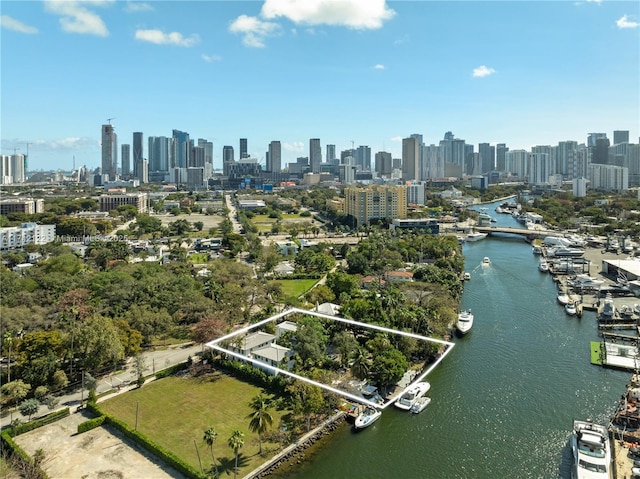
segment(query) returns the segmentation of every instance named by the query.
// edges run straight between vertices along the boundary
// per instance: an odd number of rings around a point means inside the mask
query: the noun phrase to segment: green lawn
[[[255,468],[279,449],[279,444],[263,442],[263,458],[259,454],[258,435],[249,431],[249,421],[246,417],[251,411],[248,404],[262,389],[224,375],[217,380],[211,381],[195,378],[170,377],[152,382],[142,387],[100,403],[100,408],[134,427],[136,422],[136,407],[138,411],[138,430],[197,469],[200,468],[194,440],[197,445],[204,469],[210,467],[212,462],[210,451],[203,439],[204,430],[213,426],[218,435],[212,450],[220,467],[233,475],[234,451],[226,444],[234,429],[239,429],[245,434],[244,445],[240,452],[238,477],[242,477]],[[278,430],[281,416],[290,412],[272,409],[273,425],[269,432]]]
[[[286,297],[296,297],[296,298],[310,290],[313,286],[319,280],[311,279],[296,279],[294,280],[274,280],[274,282],[280,284],[282,288],[283,294]]]
[[[194,264],[205,264],[209,261],[209,257],[207,253],[195,253],[193,254],[192,254],[187,257],[188,261]]]

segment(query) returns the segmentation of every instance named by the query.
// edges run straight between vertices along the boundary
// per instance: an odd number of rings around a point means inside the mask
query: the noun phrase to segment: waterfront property
[[[373,324],[363,323],[333,315],[325,314],[315,311],[292,308],[283,312],[205,344],[209,348],[243,361],[250,362],[255,366],[264,370],[269,370],[275,374],[283,374],[288,376],[316,386],[354,401],[376,408],[384,409],[414,385],[424,380],[427,375],[450,353],[454,345],[452,342],[423,336],[407,332],[394,330]],[[441,348],[441,352],[435,361],[413,378],[413,382],[405,387],[402,391],[392,396],[381,405],[365,397],[360,393],[350,391],[316,381],[294,373],[284,367],[277,361],[273,361],[262,353],[262,348],[268,347],[275,342],[275,336],[259,330],[264,326],[271,323],[275,323],[277,329],[283,323],[281,319],[297,314],[312,316],[342,323],[350,327],[375,330],[391,334],[395,334],[421,341],[436,343]]]

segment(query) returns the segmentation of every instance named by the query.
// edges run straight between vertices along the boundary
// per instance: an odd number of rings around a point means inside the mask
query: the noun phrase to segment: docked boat
[[[464,272],[463,277],[463,279],[468,281],[469,280],[471,279],[471,276],[469,272]]]
[[[567,315],[571,316],[575,316],[577,313],[577,307],[575,303],[576,302],[568,302],[565,306],[565,311]]]
[[[489,265],[491,262],[489,258],[485,256],[482,261],[482,264],[485,265]]]
[[[416,402],[427,393],[430,388],[430,384],[427,382],[420,382],[408,388],[394,404],[398,408],[409,411]]]
[[[601,311],[598,319],[603,322],[612,321],[617,315],[615,304],[614,304],[612,295],[609,293],[607,293],[604,299]]]
[[[582,421],[574,420],[573,425],[573,430],[570,438],[573,459],[572,470],[572,479],[613,479],[613,464],[611,448],[611,444],[608,431],[605,426],[594,424],[590,420]]]
[[[364,429],[372,424],[382,415],[382,411],[378,409],[371,407],[366,407],[356,418],[354,424],[354,429]]]
[[[466,241],[472,242],[481,240],[487,237],[487,233],[473,232],[470,233],[466,235]]]
[[[560,292],[557,297],[558,302],[562,305],[565,306],[570,302],[570,298],[568,294],[565,292]]]
[[[552,257],[565,257],[578,258],[583,256],[585,252],[583,249],[577,248],[573,248],[561,246],[558,246],[547,249],[547,254]]]
[[[458,318],[456,325],[456,329],[463,335],[467,333],[472,329],[474,317],[470,310],[466,310],[459,313]]]
[[[533,245],[532,248],[532,253],[537,255],[541,255],[543,251],[542,252],[542,247],[539,245]]]
[[[548,272],[549,270],[549,265],[545,258],[543,257],[542,257],[539,262],[538,269],[542,272]]]
[[[596,289],[605,283],[603,280],[599,280],[590,276],[586,274],[577,274],[566,283],[575,289]]]
[[[426,396],[423,396],[417,400],[411,408],[410,411],[412,413],[417,414],[421,412],[428,406],[432,399]]]

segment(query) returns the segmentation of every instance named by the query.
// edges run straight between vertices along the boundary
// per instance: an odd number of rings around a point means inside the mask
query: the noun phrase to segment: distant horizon
[[[101,166],[100,125],[114,124],[119,144],[132,144],[133,131],[143,131],[146,158],[148,136],[170,136],[173,127],[214,143],[213,167],[222,168],[222,146],[232,145],[237,154],[240,138],[248,138],[248,153],[263,165],[270,140],[282,141],[282,166],[309,155],[309,138],[321,138],[323,161],[327,144],[336,144],[336,153],[361,145],[401,158],[402,138],[421,133],[426,144],[437,144],[447,131],[471,145],[504,143],[512,150],[569,141],[585,142],[589,133],[606,133],[611,140],[614,130],[629,130],[631,143],[640,141],[640,2],[588,0],[543,2],[509,1],[264,0],[251,2],[107,0],[93,1],[3,1],[0,25],[2,29],[1,140],[2,154],[29,153],[29,171],[73,166]]]

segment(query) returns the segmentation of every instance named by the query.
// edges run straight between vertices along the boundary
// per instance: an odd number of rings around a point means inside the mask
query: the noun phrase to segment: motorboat
[[[424,397],[419,398],[413,405],[410,410],[411,413],[417,414],[421,412],[428,406],[432,399],[426,396],[422,396]]]
[[[562,246],[556,246],[547,250],[547,255],[554,257],[568,257],[575,258],[582,257],[585,252],[583,249],[578,248],[574,248]]]
[[[533,245],[532,248],[532,253],[537,255],[541,255],[543,251],[542,252],[542,247],[539,245]]]
[[[474,317],[470,310],[466,310],[459,313],[458,318],[456,325],[457,330],[463,335],[467,333],[472,329]]]
[[[382,415],[382,411],[373,407],[367,406],[356,418],[354,424],[354,429],[364,429],[372,424]]]
[[[599,318],[600,321],[609,321],[613,320],[616,315],[616,308],[611,294],[607,293],[604,299],[602,307]]]
[[[570,302],[570,298],[568,294],[565,292],[560,292],[557,297],[558,302],[562,305],[565,306]]]
[[[586,274],[577,274],[567,282],[569,285],[575,289],[595,289],[599,287],[604,284],[604,281],[594,278]]]
[[[472,242],[481,240],[487,237],[487,233],[473,232],[470,233],[466,235],[466,241]]]
[[[565,311],[567,315],[571,316],[575,316],[577,313],[577,308],[575,302],[568,302],[565,306]]]
[[[549,265],[545,258],[541,258],[538,266],[539,271],[544,272],[548,272],[549,270]]]
[[[613,479],[613,464],[611,448],[611,444],[608,431],[605,426],[594,424],[590,420],[584,421],[574,420],[572,433],[570,438],[573,459],[572,470],[572,479]]]
[[[409,387],[394,404],[398,408],[409,411],[416,402],[419,399],[427,393],[430,388],[430,384],[427,382],[419,382]]]
[[[482,261],[482,264],[485,265],[489,265],[491,262],[489,258],[485,256]]]
[[[463,277],[464,280],[470,280],[471,278],[471,276],[469,272],[464,272]]]

